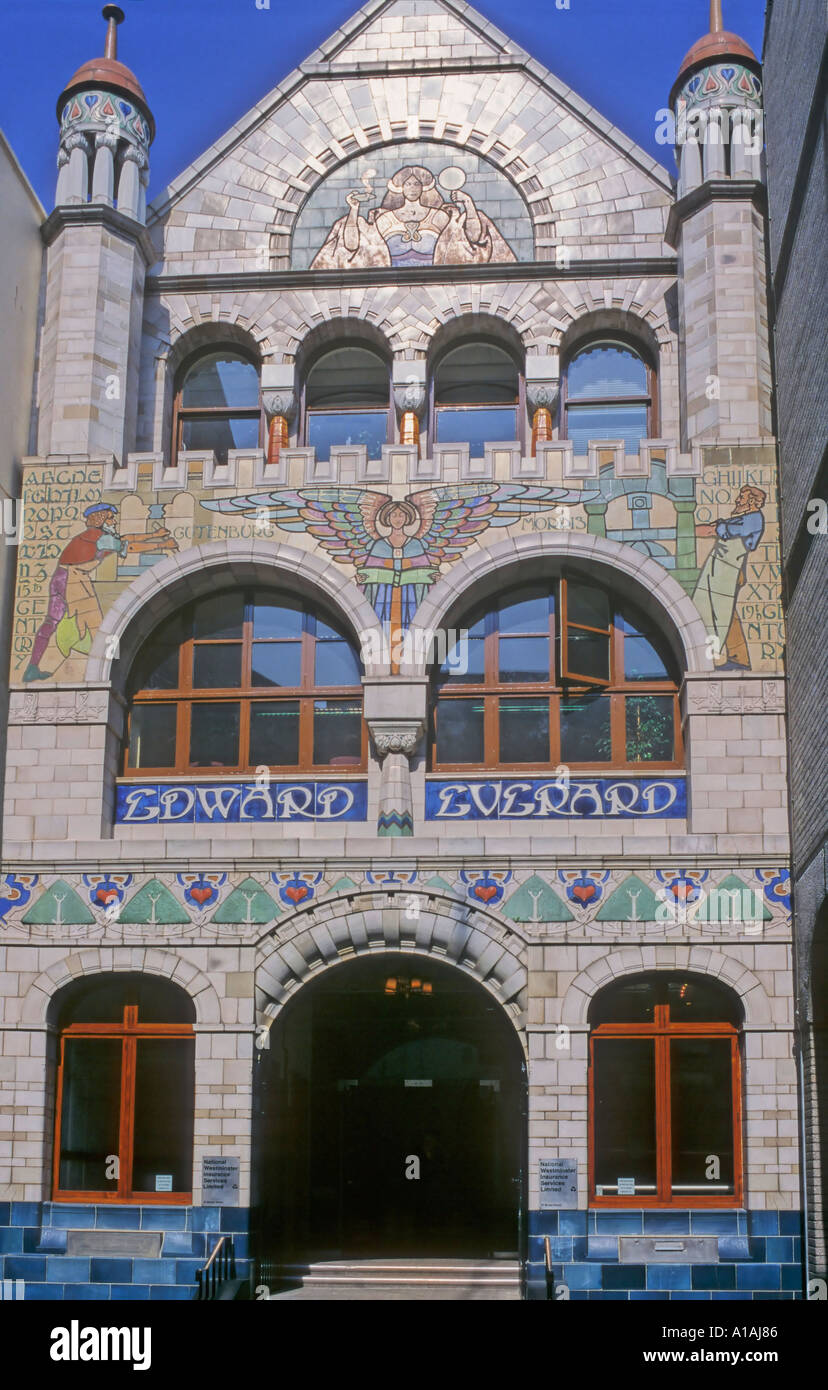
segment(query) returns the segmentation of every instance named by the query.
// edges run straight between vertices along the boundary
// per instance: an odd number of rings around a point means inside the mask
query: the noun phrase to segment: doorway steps
[[[391,1258],[386,1259],[344,1259],[278,1266],[273,1271],[278,1280],[279,1291],[271,1296],[325,1299],[393,1299],[520,1300],[519,1264],[515,1259],[441,1259]]]

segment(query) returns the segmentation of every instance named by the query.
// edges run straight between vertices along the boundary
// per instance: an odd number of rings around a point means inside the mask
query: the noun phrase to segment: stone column
[[[423,735],[423,722],[418,720],[401,720],[393,725],[371,726],[371,735],[376,753],[382,764],[382,773],[377,828],[378,837],[405,837],[413,835],[413,803],[409,760],[416,752]]]
[[[425,361],[394,361],[392,372],[395,404],[399,422],[400,444],[419,446],[421,423],[425,413],[427,398],[425,375]]]
[[[137,221],[142,220],[140,216],[141,194],[141,174],[146,164],[146,157],[137,146],[129,145],[124,152],[118,188],[118,210]]]
[[[290,425],[297,412],[298,400],[294,385],[295,367],[291,364],[266,364],[262,370],[262,400],[268,423],[267,464],[276,465],[282,449],[289,446]]]
[[[95,154],[92,184],[92,202],[112,206],[114,202],[115,172],[115,156],[118,144],[118,134],[116,130],[99,131],[95,136]]]

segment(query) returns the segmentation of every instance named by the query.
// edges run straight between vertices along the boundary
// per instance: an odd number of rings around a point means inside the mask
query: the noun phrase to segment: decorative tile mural
[[[332,270],[374,267],[501,263],[534,260],[533,232],[527,208],[508,179],[479,155],[431,141],[404,142],[351,159],[328,177],[309,197],[297,220],[293,238],[291,264],[294,269]]]

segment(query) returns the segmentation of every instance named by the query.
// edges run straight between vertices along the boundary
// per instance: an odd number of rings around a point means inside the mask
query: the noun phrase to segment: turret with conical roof
[[[116,206],[125,215],[143,223],[145,219],[145,190],[148,179],[148,150],[155,133],[153,117],[138,79],[117,57],[117,28],[124,18],[123,10],[111,3],[103,8],[107,31],[104,55],[82,64],[58,98],[57,113],[60,124],[59,172],[55,206],[92,203]]]
[[[748,44],[737,35],[724,29],[721,0],[710,0],[710,30],[693,45],[684,57],[670,95],[670,102],[676,116],[676,157],[680,172],[679,193],[683,195],[710,178],[759,178],[761,174],[762,123],[761,116],[761,65]]]

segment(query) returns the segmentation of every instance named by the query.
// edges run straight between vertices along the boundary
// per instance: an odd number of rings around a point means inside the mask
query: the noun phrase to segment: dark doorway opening
[[[422,957],[385,954],[337,966],[287,1004],[270,1031],[269,1047],[258,1052],[256,1197],[260,1260],[276,1264],[334,1258],[519,1256],[525,1123],[525,1070],[518,1036],[501,1006],[478,984],[458,969]]]

